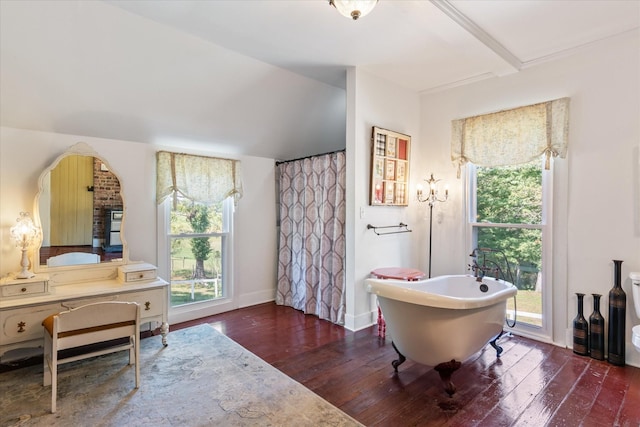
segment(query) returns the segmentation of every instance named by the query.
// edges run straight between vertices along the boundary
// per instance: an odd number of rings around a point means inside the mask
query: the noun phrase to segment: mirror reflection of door
[[[89,156],[67,156],[51,171],[51,242],[51,246],[92,245],[93,213],[93,193],[88,188],[93,186],[93,158]]]

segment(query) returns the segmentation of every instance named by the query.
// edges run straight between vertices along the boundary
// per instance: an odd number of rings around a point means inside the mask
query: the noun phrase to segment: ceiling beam
[[[472,35],[483,44],[490,49],[515,69],[515,71],[520,71],[524,65],[516,56],[480,27],[452,5],[449,0],[430,0],[432,4],[438,8],[455,22]]]

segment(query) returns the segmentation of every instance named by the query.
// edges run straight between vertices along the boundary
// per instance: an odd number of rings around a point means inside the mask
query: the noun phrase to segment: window
[[[513,271],[508,279],[520,288],[516,300],[518,307],[511,306],[511,312],[516,311],[519,321],[516,327],[521,333],[545,340],[551,340],[552,318],[550,282],[552,277],[561,278],[563,271],[554,272],[551,264],[553,243],[552,238],[552,158],[566,158],[568,142],[570,98],[561,98],[550,101],[456,120],[452,120],[451,158],[458,166],[458,177],[464,164],[469,164],[468,200],[469,206],[467,217],[470,249],[491,245],[496,246],[494,255],[503,254]],[[565,259],[565,248],[560,244],[559,250],[561,259]],[[560,207],[560,220],[563,221],[564,208]],[[561,181],[565,184],[566,170],[561,175]],[[541,156],[544,168],[537,165]],[[560,288],[567,284],[558,283]]]
[[[546,288],[550,271],[551,231],[549,210],[551,171],[543,169],[543,160],[520,165],[496,167],[486,167],[469,164],[469,202],[468,223],[470,250],[477,248],[488,248],[496,252],[490,252],[490,262],[498,264],[503,274],[502,278],[513,283],[518,289],[515,307],[512,299],[508,303],[508,315],[512,319],[515,310],[518,322],[515,328],[527,330],[533,334],[548,337],[550,333],[550,290]]]
[[[170,322],[182,322],[236,308],[233,296],[232,275],[233,210],[242,193],[240,161],[234,160],[159,151],[157,155],[157,170],[156,195],[158,206],[158,265],[160,274],[170,281]]]
[[[175,207],[171,209],[169,237],[171,258],[170,265],[171,294],[170,299],[172,307],[202,301],[209,301],[221,298],[225,296],[223,261],[223,255],[226,255],[225,245],[228,237],[228,231],[225,227],[223,202],[210,206],[195,203],[181,197]]]
[[[179,315],[179,321],[184,321],[216,313],[214,306],[230,302],[233,296],[230,271],[232,247],[233,199],[228,198],[221,202],[213,205],[199,204],[179,196],[176,203],[168,199],[159,208],[160,224],[165,224],[159,235],[164,244],[159,245],[161,264],[165,264],[163,270],[170,283],[170,314]],[[177,321],[172,317],[172,322]]]

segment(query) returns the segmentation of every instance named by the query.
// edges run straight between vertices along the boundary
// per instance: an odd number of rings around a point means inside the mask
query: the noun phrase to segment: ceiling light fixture
[[[378,0],[329,0],[330,5],[336,8],[339,13],[348,18],[355,20],[365,16],[373,10]]]

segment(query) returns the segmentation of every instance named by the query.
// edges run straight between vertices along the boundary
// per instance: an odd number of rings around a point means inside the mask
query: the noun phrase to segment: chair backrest
[[[100,256],[97,254],[82,252],[71,252],[48,258],[47,261],[47,266],[55,267],[56,266],[62,266],[84,264],[89,264],[100,263]]]
[[[109,301],[89,304],[50,316],[43,321],[43,326],[53,341],[55,350],[60,350],[79,346],[129,337],[133,337],[137,340],[139,336],[140,320],[139,304],[135,302]]]
[[[47,317],[42,323],[44,330],[44,351],[43,384],[52,386],[51,412],[56,413],[58,365],[97,356],[128,350],[129,354],[129,364],[135,364],[135,372],[136,388],[139,387],[140,378],[139,347],[140,325],[140,306],[137,302],[114,301],[107,301],[88,304]],[[59,353],[59,351],[73,348],[83,348],[79,353],[75,352]]]
[[[134,302],[110,301],[88,304],[62,312],[57,315],[57,334],[73,331],[82,331],[94,329],[97,330],[110,328],[118,326],[125,326],[132,325],[139,322],[139,305]]]

